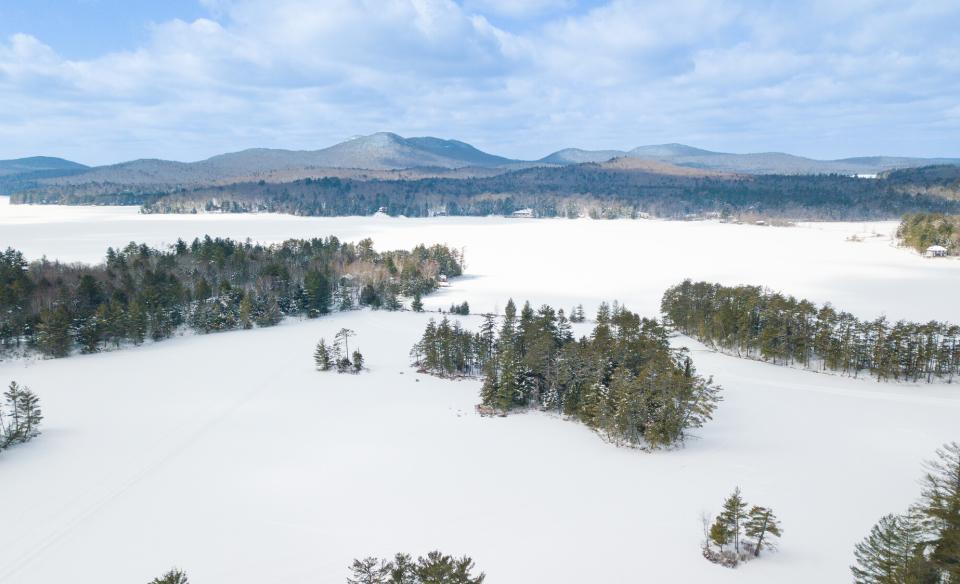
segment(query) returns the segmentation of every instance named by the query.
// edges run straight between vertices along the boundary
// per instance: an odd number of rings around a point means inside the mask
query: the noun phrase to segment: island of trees
[[[344,243],[334,237],[287,241],[273,246],[206,237],[160,249],[133,243],[121,249],[108,249],[105,263],[91,266],[38,260],[28,263],[21,252],[9,248],[0,255],[0,356],[11,351],[35,349],[50,357],[65,357],[76,349],[85,353],[169,337],[182,325],[201,333],[275,325],[286,315],[301,315],[311,318],[359,306],[396,310],[402,308],[400,297],[420,297],[437,289],[441,274],[450,277],[461,275],[460,252],[442,245],[418,246],[409,251],[377,252],[368,238],[357,243]]]
[[[669,346],[667,329],[655,320],[643,318],[619,305],[600,305],[592,334],[576,339],[564,312],[545,305],[535,311],[527,302],[519,312],[511,299],[499,324],[493,315],[486,315],[479,331],[471,332],[445,318],[438,323],[432,320],[411,352],[415,365],[426,372],[444,376],[482,375],[484,379],[480,398],[483,411],[504,413],[533,408],[560,413],[585,424],[616,444],[654,448],[674,445],[683,441],[690,429],[697,428],[710,419],[719,399],[719,388],[709,380],[697,375],[686,349],[674,349]]]
[[[755,505],[751,507],[744,499],[738,486],[732,494],[724,500],[722,510],[712,522],[708,516],[704,517],[705,540],[702,549],[704,557],[713,562],[729,567],[735,567],[741,562],[759,557],[761,550],[769,550],[776,549],[775,541],[782,536],[782,528],[772,509]]]
[[[820,307],[807,300],[798,299],[756,286],[724,286],[719,284],[687,280],[665,291],[661,305],[665,320],[682,332],[714,347],[746,357],[757,358],[775,363],[834,371],[854,376],[866,373],[879,380],[915,381],[951,380],[960,372],[960,326],[942,322],[915,323],[906,321],[888,322],[884,316],[871,321],[861,320],[828,304]]]

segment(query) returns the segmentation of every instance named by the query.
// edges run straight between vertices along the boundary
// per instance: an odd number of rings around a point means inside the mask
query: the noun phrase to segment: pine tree
[[[386,584],[393,568],[393,565],[383,560],[371,557],[360,560],[355,560],[350,568],[351,576],[347,578],[347,584]]]
[[[358,373],[362,371],[364,363],[364,359],[359,349],[355,349],[352,355],[353,362],[352,364],[354,373]]]
[[[711,542],[715,544],[722,552],[724,547],[724,546],[729,544],[733,536],[732,532],[727,524],[721,516],[718,516],[710,526],[708,534]]]
[[[239,306],[239,323],[242,328],[247,330],[253,327],[252,315],[253,311],[253,302],[249,292],[244,293]]]
[[[755,544],[754,555],[755,557],[759,556],[760,550],[764,545],[768,549],[775,549],[774,543],[769,542],[772,537],[780,538],[783,533],[778,520],[771,509],[758,506],[753,506],[750,510],[744,528],[744,532],[745,536],[753,539]]]
[[[747,504],[743,499],[741,493],[740,488],[736,487],[733,493],[724,501],[722,510],[718,518],[723,521],[729,531],[734,543],[734,549],[738,554],[740,551],[740,542],[741,536],[747,516]]]
[[[411,309],[415,312],[423,312],[424,308],[420,292],[415,292],[413,298],[411,305]]]
[[[349,339],[357,334],[352,329],[342,328],[336,333],[334,344],[337,349],[337,356],[343,355],[345,359],[350,355],[349,346]],[[342,353],[339,351],[342,344]]]
[[[316,347],[314,354],[314,361],[317,369],[323,371],[328,371],[332,368],[333,362],[330,353],[330,351],[325,343],[324,339],[321,338]]]
[[[910,518],[904,516],[888,515],[881,518],[864,540],[856,545],[854,553],[856,564],[851,569],[856,584],[904,584],[908,567],[918,553],[917,531]]]
[[[177,569],[173,569],[162,576],[151,581],[150,584],[189,584],[189,580],[185,572]]]
[[[919,510],[924,519],[925,526],[932,535],[929,543],[932,548],[930,558],[934,565],[948,577],[950,582],[960,582],[960,443],[951,442],[936,451],[937,458],[926,463],[927,472],[923,480]]]
[[[128,306],[127,312],[128,316],[128,335],[135,345],[143,344],[147,334],[147,316],[142,304],[137,300],[132,300]]]
[[[3,395],[4,400],[0,408],[0,450],[14,444],[27,442],[40,434],[39,426],[43,418],[38,397],[27,387],[11,382],[8,388]]]
[[[68,356],[73,342],[71,335],[71,321],[70,314],[64,306],[60,305],[54,308],[42,311],[40,315],[40,322],[37,327],[37,346],[45,355],[58,358]]]

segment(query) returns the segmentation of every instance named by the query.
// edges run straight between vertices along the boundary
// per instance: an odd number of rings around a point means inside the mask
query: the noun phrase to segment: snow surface
[[[359,311],[309,321],[288,321],[279,327],[181,338],[114,352],[57,360],[0,362],[0,384],[14,378],[40,394],[46,418],[42,437],[0,455],[4,527],[0,532],[0,583],[33,584],[94,579],[100,584],[145,582],[174,565],[185,568],[194,582],[271,583],[343,582],[352,557],[439,550],[472,555],[491,583],[782,582],[848,582],[853,546],[882,514],[902,510],[917,494],[922,462],[943,442],[960,439],[960,393],[956,385],[894,385],[795,370],[713,353],[686,338],[700,373],[712,374],[726,391],[716,417],[684,449],[650,454],[608,445],[582,426],[540,413],[488,419],[473,414],[479,382],[442,380],[414,374],[406,355],[429,315]],[[815,224],[778,228],[650,221],[519,221],[488,219],[309,219],[275,216],[140,216],[118,208],[0,207],[0,241],[36,255],[86,261],[129,239],[158,243],[206,233],[267,241],[332,232],[351,240],[370,235],[381,249],[437,240],[467,247],[468,274],[428,301],[436,307],[467,299],[475,309],[501,305],[508,296],[566,305],[618,298],[639,311],[655,315],[662,288],[685,276],[764,284],[818,300],[831,299],[861,315],[960,320],[955,294],[960,280],[960,262],[928,260],[890,246],[888,238],[848,244],[847,235],[873,229],[888,234],[894,225]],[[737,484],[749,502],[772,506],[785,524],[782,550],[731,572],[699,557],[701,511],[717,511],[722,499]],[[330,338],[343,325],[354,329],[371,371],[357,377],[313,371],[311,353],[318,337]],[[474,327],[479,317],[459,318]]]

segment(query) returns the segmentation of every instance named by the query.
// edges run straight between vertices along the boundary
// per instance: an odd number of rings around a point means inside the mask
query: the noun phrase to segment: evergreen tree
[[[333,367],[333,362],[330,351],[322,337],[316,346],[314,354],[314,361],[317,369],[323,371],[328,371]]]
[[[41,311],[37,334],[37,346],[45,355],[58,358],[68,356],[73,342],[71,334],[71,318],[67,308],[61,305],[54,308]]]
[[[383,560],[371,557],[360,560],[355,560],[350,568],[351,576],[347,578],[347,584],[386,584],[393,568],[392,564]]]
[[[735,551],[739,554],[741,537],[747,517],[747,504],[743,499],[741,493],[740,488],[736,487],[733,493],[725,499],[722,509],[718,519],[724,523],[733,541]]]
[[[730,543],[733,537],[733,534],[728,524],[724,521],[722,517],[718,516],[711,525],[708,533],[710,541],[714,543],[722,552],[724,547]]]
[[[128,311],[128,333],[130,338],[135,345],[143,344],[147,334],[147,316],[142,304],[138,300],[134,300],[129,304]]]
[[[345,358],[350,355],[349,344],[349,339],[357,334],[351,329],[345,328],[341,328],[335,335],[334,345],[337,349],[337,356],[341,355]],[[342,353],[340,350],[342,346]]]
[[[783,534],[778,520],[771,509],[754,505],[750,510],[744,528],[744,532],[745,536],[754,540],[754,556],[758,557],[761,549],[764,545],[767,549],[775,549],[774,544],[770,540],[774,537],[779,538]]]
[[[364,363],[364,359],[358,348],[352,353],[352,364],[354,373],[358,373],[362,371]]]
[[[918,553],[917,529],[907,516],[886,515],[873,527],[869,535],[861,542],[856,545],[854,553],[856,562],[851,568],[856,584],[905,584],[908,567]]]
[[[411,309],[415,312],[423,312],[424,308],[420,293],[418,292],[414,294],[413,299],[411,305]]]
[[[28,442],[40,434],[39,426],[43,418],[38,398],[29,388],[21,386],[15,382],[11,382],[8,388],[3,395],[3,402],[0,406],[0,450],[14,444]]]
[[[934,565],[947,577],[949,582],[960,582],[960,443],[951,442],[936,451],[937,458],[926,463],[927,471],[922,483],[921,499],[918,507],[927,529],[932,535],[927,543],[931,548],[930,558]]]
[[[253,328],[253,302],[249,293],[244,293],[239,305],[239,323],[240,327],[246,330]]]
[[[177,569],[173,569],[162,576],[154,579],[148,584],[189,584],[189,580],[185,572]]]

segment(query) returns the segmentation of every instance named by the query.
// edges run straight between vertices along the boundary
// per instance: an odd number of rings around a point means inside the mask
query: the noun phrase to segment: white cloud
[[[539,0],[529,4],[487,0],[458,3],[448,0],[204,0],[211,18],[157,23],[145,45],[87,60],[66,60],[45,43],[55,42],[20,33],[0,42],[0,157],[55,153],[93,163],[143,156],[191,159],[250,146],[318,148],[357,133],[383,130],[461,138],[505,155],[535,157],[564,146],[627,148],[649,142],[682,141],[731,150],[794,150],[808,155],[835,156],[877,152],[958,155],[955,136],[960,89],[960,46],[949,23],[960,20],[960,8],[953,2],[860,1],[837,7],[832,3],[758,5],[734,0],[685,0],[667,4],[637,0],[612,0],[593,9],[573,9],[564,0]],[[528,19],[527,27],[507,31],[494,24],[502,17]],[[822,139],[843,134],[843,141]]]

